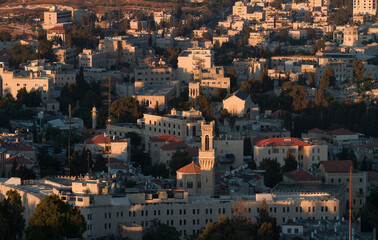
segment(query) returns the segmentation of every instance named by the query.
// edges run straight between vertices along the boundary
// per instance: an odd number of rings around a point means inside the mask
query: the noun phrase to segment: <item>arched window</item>
[[[205,137],[205,151],[208,151],[209,149],[209,137],[207,134]]]

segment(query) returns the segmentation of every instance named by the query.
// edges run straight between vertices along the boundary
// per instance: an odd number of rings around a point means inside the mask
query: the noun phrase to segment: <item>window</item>
[[[187,184],[187,188],[193,188],[193,182],[192,181],[188,181]]]
[[[103,218],[107,218],[107,213],[105,213],[105,217]]]
[[[289,233],[293,232],[291,230],[293,229],[289,228],[288,229],[288,233]]]
[[[294,232],[297,233],[299,232],[298,228],[295,228]]]

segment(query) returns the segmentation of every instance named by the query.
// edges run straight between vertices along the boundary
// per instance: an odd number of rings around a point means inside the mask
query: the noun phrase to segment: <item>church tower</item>
[[[213,121],[208,124],[204,120],[201,124],[201,130],[202,134],[201,139],[201,148],[199,151],[199,162],[201,170],[201,196],[214,196],[215,178],[215,173],[214,169],[215,159],[214,140],[213,138],[214,130],[214,126],[215,122]]]

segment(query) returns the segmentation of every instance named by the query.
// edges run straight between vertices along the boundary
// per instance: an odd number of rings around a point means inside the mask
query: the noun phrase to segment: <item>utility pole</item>
[[[71,161],[70,157],[71,155],[70,150],[70,146],[71,130],[71,105],[70,103],[68,107],[69,119],[69,130],[68,145],[68,156],[69,172],[69,176],[71,176]]]
[[[349,191],[349,240],[353,239],[351,237],[351,226],[352,210],[352,167],[350,167],[350,179],[349,184],[350,182]]]
[[[110,115],[111,96],[111,78],[110,71],[109,71],[108,88],[108,118],[107,125],[109,130],[110,122],[111,122]],[[110,172],[110,155],[108,152],[108,180],[110,184],[111,179]],[[110,141],[111,141],[110,135],[109,137],[109,142],[110,146],[108,147],[108,151],[110,150],[111,145]]]

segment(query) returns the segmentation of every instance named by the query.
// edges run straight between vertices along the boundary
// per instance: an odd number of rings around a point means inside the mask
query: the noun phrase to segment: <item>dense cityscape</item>
[[[35,239],[226,240],[262,239],[266,240],[378,239],[378,33],[377,0],[97,0],[0,0],[0,240]]]

